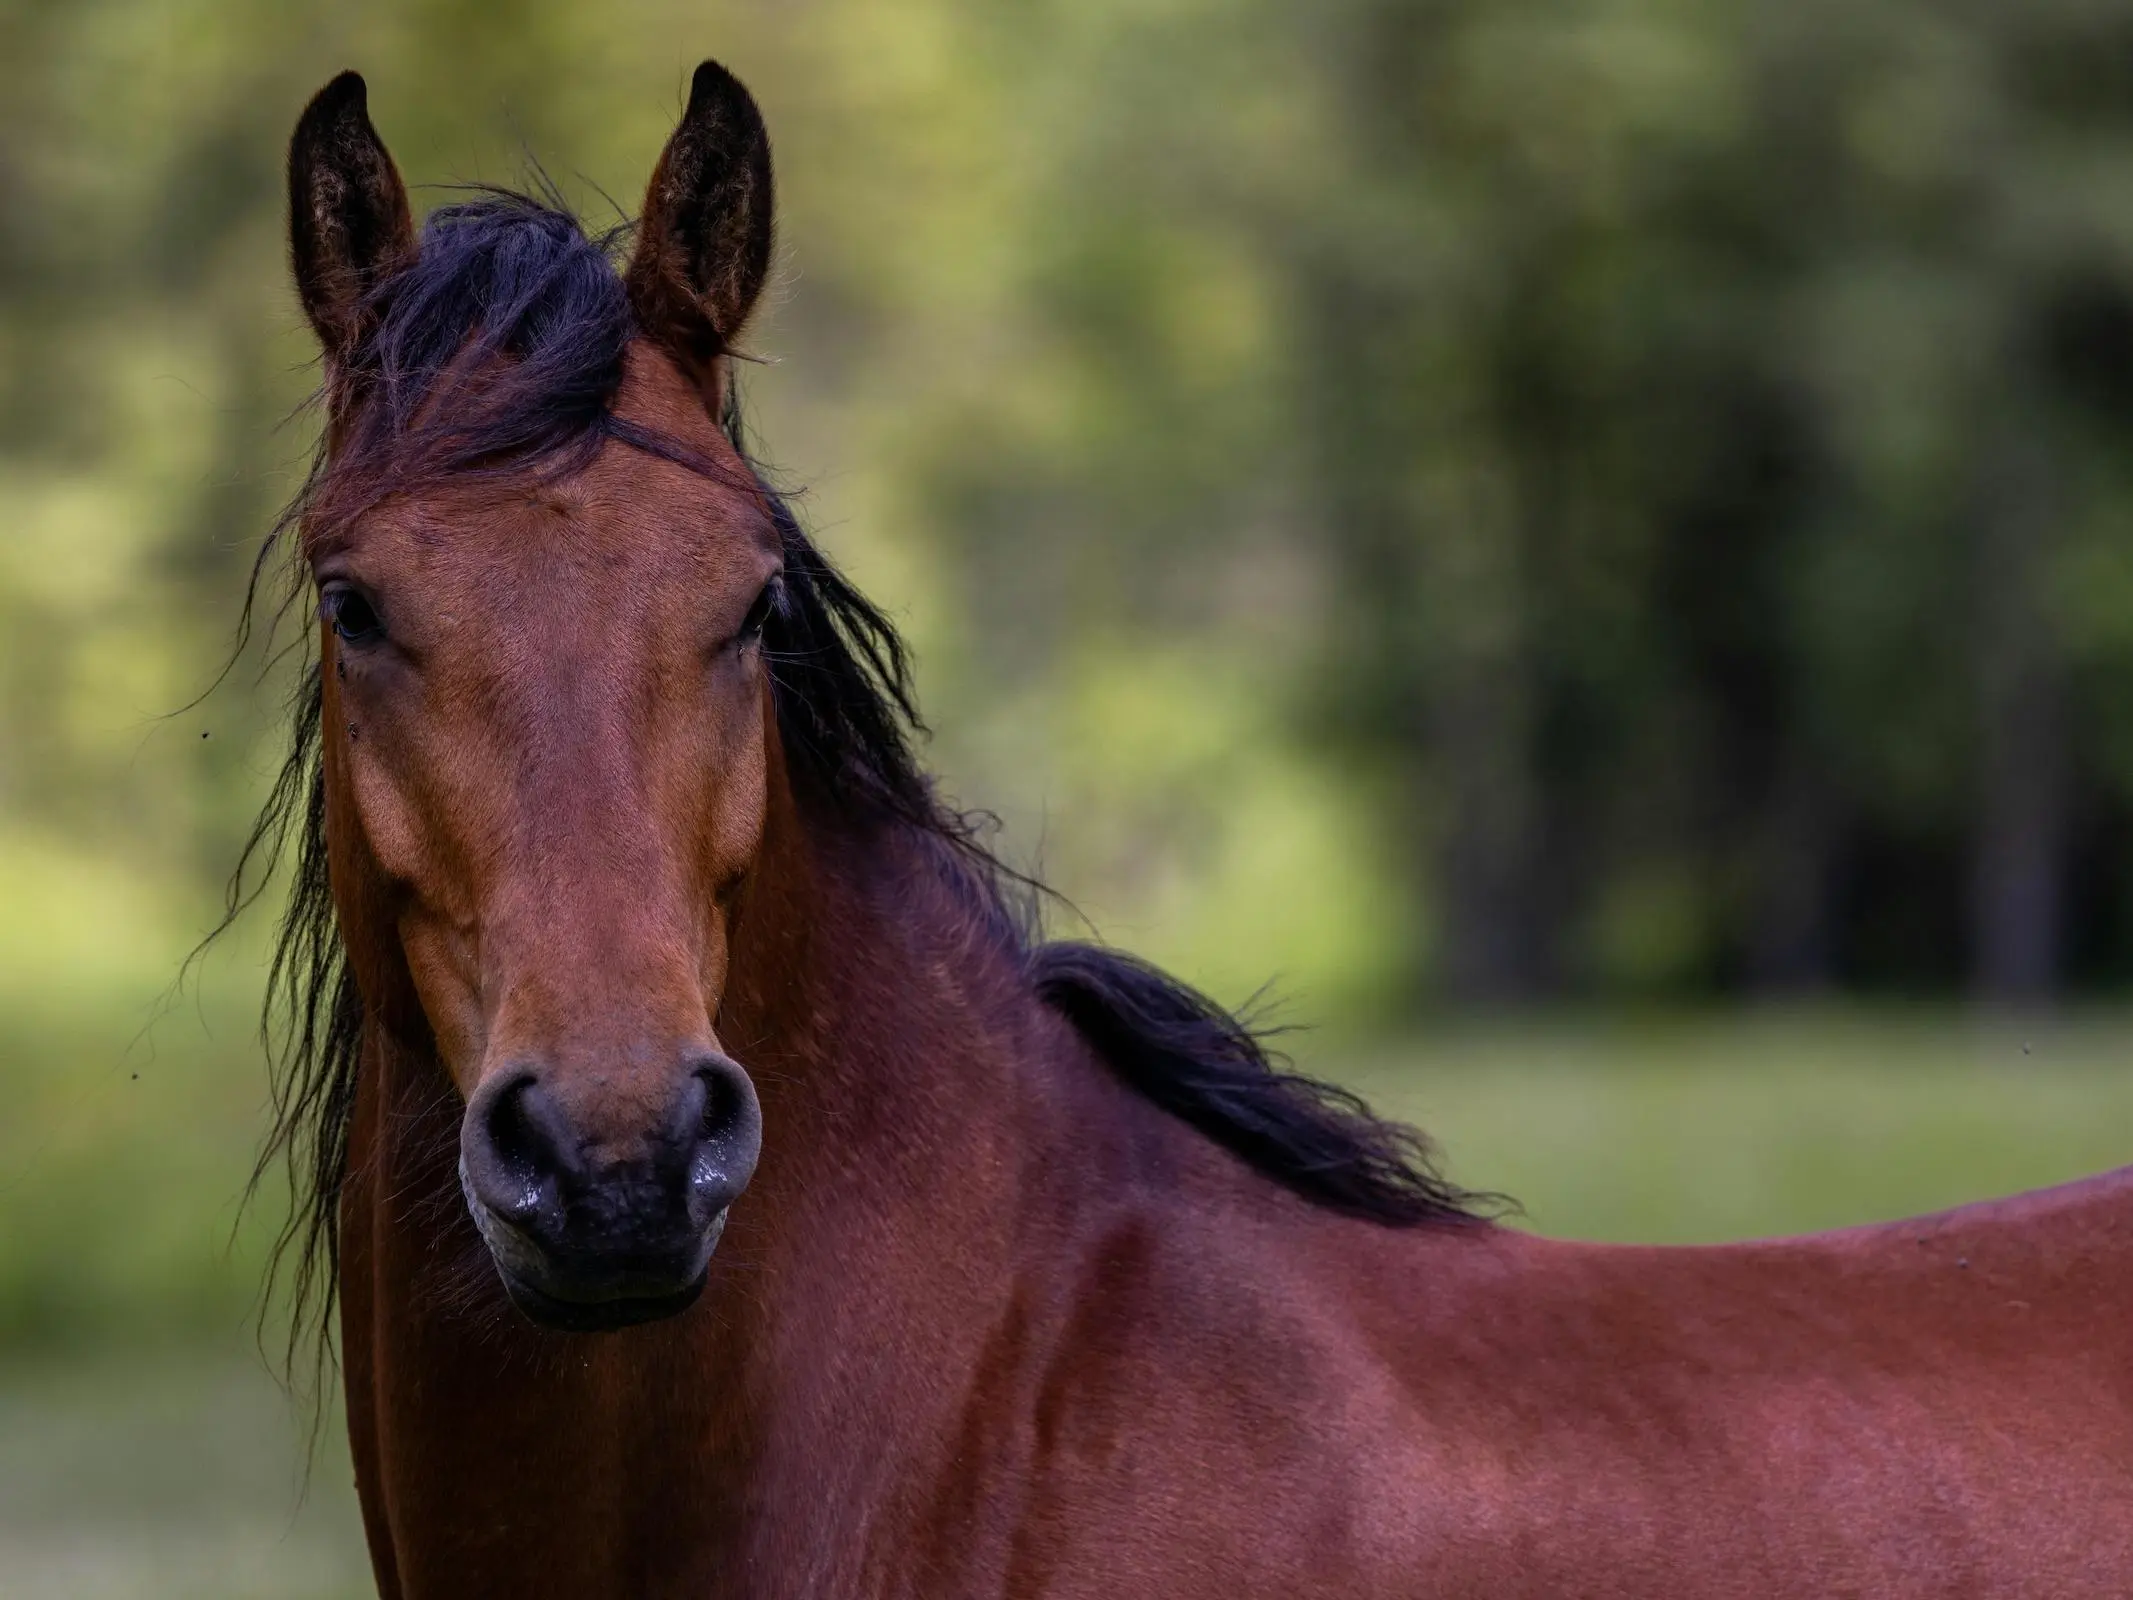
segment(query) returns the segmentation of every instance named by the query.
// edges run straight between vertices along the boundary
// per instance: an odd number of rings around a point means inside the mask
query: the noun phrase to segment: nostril
[[[511,1222],[524,1224],[540,1212],[551,1195],[562,1154],[545,1113],[545,1097],[530,1075],[500,1087],[480,1121],[486,1159],[479,1163],[480,1193],[485,1204]]]
[[[745,1071],[728,1058],[716,1055],[699,1066],[694,1075],[702,1087],[701,1107],[696,1124],[690,1183],[702,1207],[722,1211],[746,1187],[760,1151],[760,1110],[753,1087]]]
[[[699,1073],[697,1081],[704,1086],[704,1104],[699,1123],[698,1134],[699,1143],[707,1144],[722,1141],[743,1114],[741,1102],[744,1091],[732,1075],[722,1072],[705,1071]]]

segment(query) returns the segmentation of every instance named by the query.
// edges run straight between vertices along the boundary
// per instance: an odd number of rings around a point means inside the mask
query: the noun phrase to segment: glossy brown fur
[[[397,657],[356,660],[323,628],[326,829],[341,930],[366,1008],[340,1220],[341,1335],[351,1436],[379,1587],[385,1596],[1461,1597],[2122,1596],[2133,1591],[2133,1178],[2125,1174],[1916,1222],[1742,1247],[1666,1251],[1564,1244],[1457,1220],[1398,1229],[1338,1214],[1277,1184],[1135,1091],[1031,985],[1025,956],[970,915],[970,887],[936,842],[894,823],[855,829],[799,793],[762,670],[722,647],[777,557],[762,503],[739,486],[610,439],[568,476],[488,475],[379,503],[307,549],[320,574],[351,573],[393,597]],[[547,1333],[512,1309],[462,1199],[457,1167],[463,1102],[501,1062],[537,1055],[580,1120],[626,1145],[660,1094],[658,1043],[701,1037],[743,1061],[762,1101],[763,1154],[692,1310],[604,1335]],[[637,337],[614,412],[717,463],[733,450],[712,419],[734,323],[711,302],[701,325]],[[312,305],[324,333],[359,311]]]

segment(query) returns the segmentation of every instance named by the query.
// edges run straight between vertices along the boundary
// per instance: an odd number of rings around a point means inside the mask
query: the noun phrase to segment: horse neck
[[[1042,1148],[1062,1125],[1055,1103],[1072,1086],[1078,1042],[1059,1018],[1036,999],[1023,974],[1019,943],[991,896],[949,845],[899,825],[864,834],[811,829],[797,870],[765,874],[774,898],[744,915],[719,1035],[756,1078],[767,1132],[759,1173],[734,1212],[735,1263],[757,1259],[772,1280],[767,1297],[808,1308],[811,1322],[854,1315],[877,1341],[892,1301],[901,1315],[939,1323],[941,1338],[972,1327],[966,1291],[990,1299],[1013,1269],[1018,1229],[1052,1169]]]
[[[802,870],[777,876],[809,899],[780,907],[776,930],[744,925],[720,1036],[755,1075],[764,1105],[765,1153],[750,1191],[736,1206],[722,1253],[756,1316],[741,1340],[752,1377],[744,1400],[761,1442],[746,1471],[748,1501],[762,1512],[742,1534],[758,1568],[786,1573],[791,1593],[868,1593],[866,1537],[904,1551],[934,1544],[944,1506],[1001,1466],[1000,1439],[1033,1335],[1073,1287],[1071,1263],[1162,1129],[1094,1060],[1068,1023],[1033,994],[1019,940],[985,886],[943,841],[894,827],[866,837],[814,831]],[[983,1556],[964,1533],[927,1557],[948,1567]]]
[[[378,1346],[407,1337],[397,1359],[449,1378],[420,1392],[453,1396],[451,1411],[394,1418],[402,1433],[537,1420],[543,1450],[562,1443],[588,1463],[614,1454],[618,1481],[661,1463],[700,1529],[705,1505],[739,1508],[729,1536],[776,1570],[813,1575],[814,1593],[853,1589],[852,1509],[874,1505],[892,1522],[924,1515],[909,1498],[954,1469],[956,1418],[969,1407],[985,1355],[1045,1252],[1070,1237],[1089,1161],[1105,1144],[1104,1078],[1081,1070],[1077,1036],[1029,991],[1018,950],[979,885],[959,880],[949,847],[897,825],[863,833],[801,823],[797,812],[777,807],[762,861],[735,928],[733,963],[716,1026],[722,1043],[752,1074],[763,1106],[766,1145],[753,1182],[735,1206],[700,1305],[674,1321],[589,1341],[535,1333],[506,1307],[456,1192],[456,1098],[438,1091],[443,1068],[406,1051],[373,1054],[385,1080],[360,1114],[359,1146],[388,1148],[369,1190],[369,1241],[343,1263],[347,1308],[370,1323]],[[455,1261],[441,1295],[420,1262]],[[1046,1154],[1072,1129],[1073,1162]]]

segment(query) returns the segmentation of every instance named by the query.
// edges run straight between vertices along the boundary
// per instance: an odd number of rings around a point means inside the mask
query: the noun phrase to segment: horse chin
[[[500,1266],[498,1271],[512,1303],[535,1324],[554,1331],[580,1333],[606,1332],[672,1317],[692,1307],[705,1287],[708,1273],[701,1273],[684,1287],[668,1293],[582,1300],[559,1297],[527,1282]]]
[[[706,1287],[710,1262],[722,1235],[727,1213],[720,1212],[706,1232],[662,1267],[639,1261],[625,1267],[596,1255],[580,1260],[558,1259],[541,1250],[521,1232],[474,1201],[471,1210],[509,1299],[529,1320],[544,1328],[567,1332],[606,1332],[675,1316],[691,1308]]]

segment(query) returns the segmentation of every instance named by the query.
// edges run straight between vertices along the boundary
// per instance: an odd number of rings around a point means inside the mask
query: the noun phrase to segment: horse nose
[[[505,1224],[554,1263],[694,1254],[696,1245],[746,1187],[760,1150],[760,1112],[751,1082],[736,1062],[708,1052],[688,1061],[665,1110],[652,1127],[627,1130],[627,1138],[593,1137],[572,1116],[563,1096],[534,1069],[498,1074],[478,1089],[468,1106],[461,1139],[463,1180],[477,1211]]]

